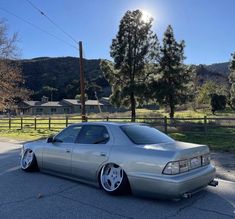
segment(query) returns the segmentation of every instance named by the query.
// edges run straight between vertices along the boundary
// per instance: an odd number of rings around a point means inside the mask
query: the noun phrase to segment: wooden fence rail
[[[176,118],[172,119],[165,117],[142,117],[136,118],[136,122],[143,123],[147,123],[152,125],[158,128],[166,133],[171,132],[201,132],[207,135],[210,133],[224,129],[229,131],[225,133],[235,134],[235,118],[211,118],[206,116],[199,118]],[[0,121],[0,130],[8,129],[10,130],[19,129],[17,130],[28,129],[35,129],[33,130],[41,129],[56,130],[60,130],[66,127],[71,124],[81,122],[81,118],[77,117],[71,117],[68,116],[64,117],[50,117],[46,118],[36,117],[23,117],[1,118]],[[119,117],[89,118],[88,116],[87,121],[92,122],[99,121],[122,122],[131,122],[131,117]]]

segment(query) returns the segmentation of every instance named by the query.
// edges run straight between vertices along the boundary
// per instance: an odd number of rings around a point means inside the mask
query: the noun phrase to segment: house
[[[42,115],[63,114],[69,114],[80,113],[81,111],[81,102],[75,99],[64,99],[60,101],[48,101],[48,99],[49,98],[43,97],[41,101],[24,101],[19,104],[18,103],[17,114],[20,115]],[[85,101],[86,111],[89,115],[89,113],[108,112],[113,112],[118,111],[118,109],[113,107],[109,102],[107,97],[99,101],[97,100],[89,100]]]
[[[43,97],[41,101],[24,101],[19,104],[18,103],[17,114],[20,115],[42,115],[61,114],[66,114],[73,113],[72,110],[72,108],[67,104],[62,101],[48,101],[48,99],[44,98]]]

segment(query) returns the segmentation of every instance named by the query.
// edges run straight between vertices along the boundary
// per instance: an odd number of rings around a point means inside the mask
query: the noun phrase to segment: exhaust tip
[[[184,193],[182,197],[186,199],[193,197],[192,196],[192,194],[190,193],[185,193],[185,195]]]
[[[218,181],[217,180],[213,180],[207,185],[215,187],[218,185]]]

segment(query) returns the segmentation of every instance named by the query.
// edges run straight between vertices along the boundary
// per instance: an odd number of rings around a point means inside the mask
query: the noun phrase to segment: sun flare
[[[141,20],[145,23],[147,23],[151,20],[152,16],[150,13],[144,10],[142,10],[142,15]]]

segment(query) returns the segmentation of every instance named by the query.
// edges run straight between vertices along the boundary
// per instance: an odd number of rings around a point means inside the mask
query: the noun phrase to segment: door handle
[[[105,158],[106,154],[105,152],[102,152],[101,151],[100,156],[104,156]]]
[[[69,153],[70,153],[70,149],[66,149],[66,152]]]

